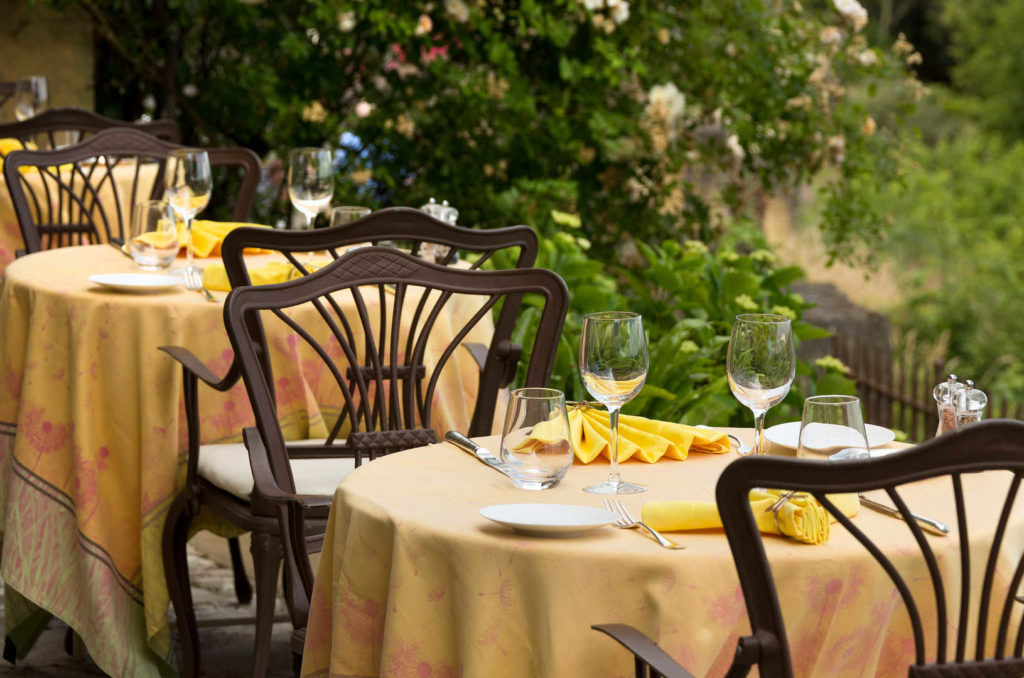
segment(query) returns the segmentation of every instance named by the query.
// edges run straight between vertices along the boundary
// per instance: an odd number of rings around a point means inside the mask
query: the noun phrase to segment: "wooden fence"
[[[918,442],[934,437],[938,426],[937,408],[932,393],[934,386],[947,378],[944,359],[929,361],[904,351],[894,354],[889,343],[835,335],[832,339],[832,354],[850,368],[849,377],[857,382],[859,395],[868,422],[903,431],[909,441]],[[1024,413],[1021,403],[1009,399],[992,397],[989,393],[990,398],[984,418],[1006,418],[1021,419]]]

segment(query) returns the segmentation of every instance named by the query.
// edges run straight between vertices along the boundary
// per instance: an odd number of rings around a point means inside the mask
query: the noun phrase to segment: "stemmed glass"
[[[331,202],[334,188],[332,154],[328,148],[295,148],[290,154],[288,179],[289,197],[292,205],[306,217],[305,229],[311,229],[314,217]]]
[[[619,409],[639,393],[644,383],[648,369],[648,351],[641,315],[629,312],[601,312],[586,315],[583,323],[580,350],[580,371],[585,387],[592,396],[607,407],[610,417],[611,441],[610,469],[608,480],[583,488],[587,492],[598,494],[630,494],[646,491],[646,487],[621,480],[618,470],[619,442],[618,437]]]
[[[18,79],[15,84],[15,115],[18,121],[24,121],[44,111],[48,106],[48,87],[46,78],[42,76],[30,76]]]
[[[167,199],[176,214],[185,221],[186,231],[186,265],[183,273],[187,275],[194,270],[193,255],[192,221],[195,215],[204,209],[208,204],[212,190],[212,176],[207,152],[199,149],[177,149],[172,151],[168,158],[165,176],[165,191]]]
[[[790,318],[774,314],[742,314],[735,316],[727,356],[727,372],[729,384],[734,396],[753,413],[755,421],[755,442],[752,448],[739,448],[738,453],[743,456],[752,452],[760,454],[765,453],[763,435],[765,414],[769,409],[783,400],[790,388],[795,376],[795,352]]]

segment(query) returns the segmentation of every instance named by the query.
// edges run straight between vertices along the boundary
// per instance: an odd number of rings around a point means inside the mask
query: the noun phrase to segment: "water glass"
[[[515,485],[521,489],[542,490],[556,486],[572,465],[574,454],[564,395],[561,391],[545,388],[524,388],[511,391],[505,419],[500,450],[501,459],[509,468]]]
[[[822,459],[842,451],[842,458],[848,459],[869,457],[870,453],[859,398],[854,396],[836,395],[821,395],[807,398],[804,402],[797,452],[798,457]]]
[[[167,202],[150,200],[136,203],[133,208],[129,227],[128,250],[132,258],[139,267],[145,270],[157,270],[169,267],[176,257],[180,247],[177,232],[177,224],[173,210]]]
[[[370,214],[372,209],[360,206],[340,206],[333,209],[330,224],[331,227],[340,226],[357,220]]]

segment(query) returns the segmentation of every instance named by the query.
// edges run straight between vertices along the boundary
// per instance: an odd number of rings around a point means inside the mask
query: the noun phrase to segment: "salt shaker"
[[[438,220],[455,226],[460,211],[453,206],[445,199],[439,204],[432,196],[425,205],[418,208]],[[450,247],[424,242],[420,255],[424,259],[437,263],[452,263],[458,260],[457,253],[451,262],[446,261],[450,251]]]

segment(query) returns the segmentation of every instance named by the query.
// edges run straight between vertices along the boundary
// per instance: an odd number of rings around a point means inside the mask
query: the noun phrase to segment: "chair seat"
[[[214,485],[245,501],[249,501],[254,485],[247,449],[243,443],[229,444],[212,444],[199,446],[198,474]],[[290,460],[296,491],[301,494],[332,496],[338,485],[355,467],[355,460],[351,458],[312,458]],[[324,439],[289,442],[289,445],[322,444]]]

